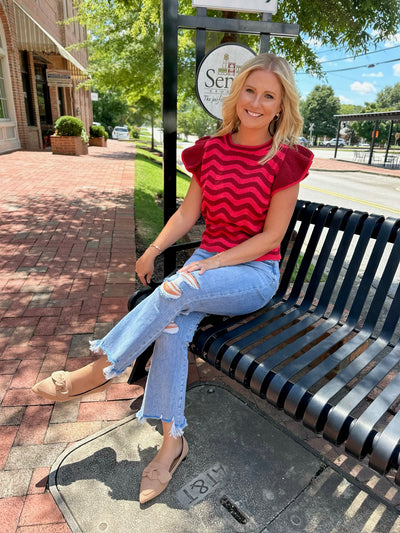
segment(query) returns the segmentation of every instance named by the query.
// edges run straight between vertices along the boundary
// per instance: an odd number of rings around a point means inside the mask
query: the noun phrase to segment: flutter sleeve
[[[194,145],[190,147],[183,150],[181,155],[183,164],[188,171],[191,172],[198,182],[200,183],[200,177],[201,167],[205,146],[206,141],[210,138],[208,135],[197,140]]]
[[[306,148],[300,145],[297,145],[292,148],[287,148],[283,161],[272,185],[272,195],[280,191],[296,184],[300,182],[308,175],[308,171],[311,165],[314,156],[312,152]]]

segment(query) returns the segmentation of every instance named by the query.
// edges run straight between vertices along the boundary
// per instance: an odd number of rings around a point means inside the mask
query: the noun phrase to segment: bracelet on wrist
[[[161,248],[153,243],[149,245],[149,249],[151,247],[155,248],[158,252],[160,255],[162,252]]]

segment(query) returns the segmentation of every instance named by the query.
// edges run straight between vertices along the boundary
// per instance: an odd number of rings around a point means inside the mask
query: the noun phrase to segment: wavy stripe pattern
[[[202,237],[201,247],[209,251],[221,252],[234,246],[261,232],[263,228],[271,197],[272,184],[281,166],[285,156],[285,152],[280,152],[271,160],[264,165],[260,165],[259,161],[266,153],[268,145],[253,148],[234,145],[231,141],[229,136],[209,138],[205,145],[202,161],[200,177],[200,183],[202,190],[202,212],[207,226]],[[279,247],[258,259],[280,259]]]

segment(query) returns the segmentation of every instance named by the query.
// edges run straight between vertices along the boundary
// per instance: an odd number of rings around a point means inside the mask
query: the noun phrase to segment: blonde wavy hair
[[[276,123],[277,128],[273,138],[272,146],[266,155],[260,162],[262,164],[274,157],[282,144],[292,146],[298,142],[298,137],[302,132],[303,120],[299,112],[299,98],[292,70],[288,62],[282,57],[277,56],[273,54],[265,53],[259,55],[244,63],[239,73],[233,81],[231,87],[229,95],[225,98],[222,107],[222,111],[223,119],[221,127],[214,136],[222,136],[228,133],[234,133],[238,131],[240,126],[240,122],[236,110],[237,101],[248,76],[254,71],[259,70],[263,70],[274,73],[280,81],[282,88],[282,110]]]

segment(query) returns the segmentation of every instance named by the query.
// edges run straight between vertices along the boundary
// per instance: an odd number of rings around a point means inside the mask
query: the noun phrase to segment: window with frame
[[[10,119],[7,101],[6,89],[5,82],[4,67],[3,65],[5,61],[5,53],[2,46],[1,37],[0,38],[0,120],[8,120]]]

